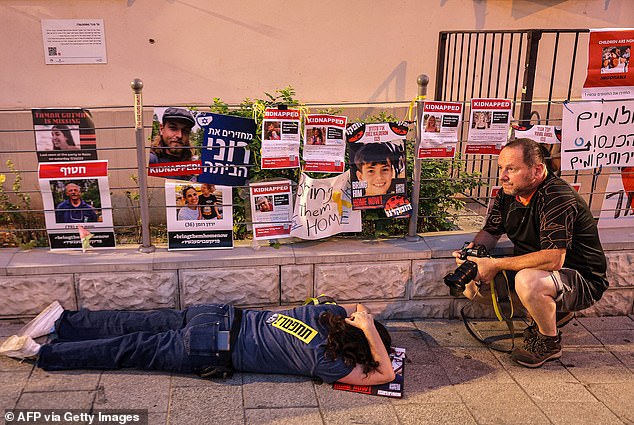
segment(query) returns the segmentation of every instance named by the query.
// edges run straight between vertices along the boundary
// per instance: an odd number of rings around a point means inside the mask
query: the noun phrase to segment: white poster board
[[[41,19],[45,63],[49,65],[64,64],[107,64],[104,24],[103,19]]]
[[[322,179],[314,179],[302,173],[297,189],[297,193],[290,236],[312,240],[328,237],[343,232],[358,232],[362,231],[361,212],[352,210],[351,189],[349,174],[349,170],[339,176]]]

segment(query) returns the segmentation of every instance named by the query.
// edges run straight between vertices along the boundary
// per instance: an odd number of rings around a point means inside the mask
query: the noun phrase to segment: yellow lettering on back
[[[271,325],[299,339],[306,344],[310,343],[314,337],[318,334],[318,331],[309,326],[301,321],[291,317],[280,314],[278,314],[278,318]]]

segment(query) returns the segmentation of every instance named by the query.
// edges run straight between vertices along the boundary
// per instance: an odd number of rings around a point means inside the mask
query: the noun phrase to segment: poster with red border
[[[345,163],[345,134],[347,117],[319,114],[312,114],[305,116],[303,154],[304,166],[303,171],[331,173],[340,173],[344,171]]]
[[[254,240],[275,239],[290,237],[292,213],[292,186],[290,180],[279,180],[281,181],[249,183],[253,236]]]
[[[582,99],[590,100],[595,99],[634,99],[634,73],[629,65],[631,49],[634,44],[634,28],[620,29],[605,28],[607,29],[590,29],[588,48],[588,65],[587,74],[582,91]]]
[[[108,161],[60,162],[39,163],[38,174],[43,203],[45,220],[51,249],[83,249],[78,226],[80,225],[93,234],[89,242],[92,248],[111,248],[115,246],[115,238],[113,226],[112,211],[108,178]]]
[[[481,154],[498,155],[501,150],[507,141],[512,109],[512,102],[507,99],[485,98],[476,98],[471,100],[471,106],[470,121],[468,137],[465,154]]]
[[[261,161],[261,169],[268,169],[299,168],[300,126],[300,122],[301,114],[299,110],[287,109],[266,109],[265,112],[262,126]]]
[[[423,116],[423,126],[421,132],[421,142],[417,153],[418,159],[431,158],[453,158],[455,154],[456,148],[458,141],[458,132],[460,127],[462,114],[462,103],[450,102],[427,101],[424,103]]]

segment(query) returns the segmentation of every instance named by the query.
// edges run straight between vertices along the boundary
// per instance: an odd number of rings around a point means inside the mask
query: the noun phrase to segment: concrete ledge
[[[391,319],[426,318],[457,318],[466,299],[450,297],[441,277],[456,267],[450,253],[474,237],[474,233],[456,232],[425,233],[422,238],[414,242],[398,239],[371,241],[335,237],[324,240],[282,244],[277,248],[270,246],[254,246],[242,241],[232,250],[178,251],[169,252],[163,247],[150,254],[139,253],[138,246],[122,246],[110,250],[66,251],[0,249],[0,317],[16,317],[34,315],[52,300],[57,299],[67,308],[120,309],[150,309],[168,307],[178,308],[201,302],[226,302],[241,306],[270,308],[300,304],[308,297],[326,293],[343,302],[361,302],[371,305],[380,316]],[[602,242],[608,258],[608,275],[611,285],[602,300],[582,314],[599,316],[632,314],[634,291],[634,229],[610,229],[601,232]],[[510,255],[513,244],[502,238],[493,255]],[[470,317],[492,317],[489,309],[470,306]]]

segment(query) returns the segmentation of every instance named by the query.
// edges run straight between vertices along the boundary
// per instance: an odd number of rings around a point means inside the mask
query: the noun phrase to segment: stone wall
[[[289,244],[276,248],[264,246],[256,250],[248,246],[238,246],[231,250],[191,251],[169,252],[162,248],[147,255],[130,246],[110,250],[82,252],[39,249],[28,251],[9,249],[0,250],[0,317],[32,316],[53,300],[58,299],[65,308],[131,309],[178,308],[202,302],[226,302],[245,307],[270,308],[299,305],[308,297],[326,293],[341,302],[362,302],[383,318],[457,318],[466,300],[449,296],[447,287],[442,283],[442,277],[456,266],[449,253],[474,235],[461,233],[440,233],[425,236],[415,243],[402,240],[366,241],[332,238],[324,241]],[[601,300],[581,314],[599,316],[633,314],[634,293],[633,243],[609,240],[601,234],[608,259],[610,287]],[[491,310],[471,305],[468,314],[473,317],[491,317]],[[495,254],[509,254],[510,243],[501,242]]]

